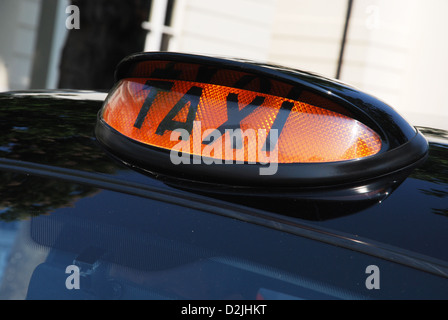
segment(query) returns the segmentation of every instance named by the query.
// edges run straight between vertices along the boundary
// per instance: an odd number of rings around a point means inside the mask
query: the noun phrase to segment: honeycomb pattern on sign
[[[347,116],[302,102],[271,95],[219,85],[184,81],[141,78],[123,79],[109,97],[103,109],[102,118],[113,128],[129,138],[153,146],[217,159],[250,162],[265,162],[274,156],[278,163],[300,163],[341,161],[366,157],[378,153],[381,148],[381,139],[375,132],[360,122]],[[173,134],[172,128],[190,128],[189,140],[179,140],[178,134]],[[146,103],[147,113],[143,113],[143,121],[140,128],[134,126]],[[264,147],[267,139],[274,137],[277,132],[278,140],[271,140],[271,149],[266,151]],[[201,95],[194,97],[190,96],[187,92],[194,87]],[[191,110],[194,117],[194,123],[186,123]],[[160,88],[160,83],[170,83],[170,90]],[[289,103],[293,109],[281,108]],[[238,148],[232,142],[241,143],[242,148]],[[275,122],[283,119],[282,126]]]

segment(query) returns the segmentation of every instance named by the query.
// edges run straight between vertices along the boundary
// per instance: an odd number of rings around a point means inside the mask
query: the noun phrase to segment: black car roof
[[[133,170],[112,158],[97,142],[94,133],[97,113],[102,105],[104,94],[68,91],[64,92],[5,93],[0,95],[0,169],[4,172],[17,172],[77,183],[160,200],[225,216],[348,248],[402,263],[433,273],[448,277],[448,252],[443,248],[447,240],[448,215],[446,201],[448,194],[448,132],[440,129],[420,128],[430,140],[429,157],[421,166],[412,171],[404,181],[383,200],[363,203],[351,203],[342,201],[318,202],[277,195],[263,198],[232,195],[219,196],[170,184]],[[24,217],[1,214],[0,219],[11,221]],[[0,187],[4,190],[8,188],[21,193],[20,185]],[[68,203],[49,204],[49,209],[54,209]],[[72,197],[88,195],[87,191]],[[431,137],[437,137],[437,142],[431,142]]]

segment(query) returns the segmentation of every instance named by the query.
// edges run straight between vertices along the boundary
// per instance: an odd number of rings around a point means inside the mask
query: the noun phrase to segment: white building
[[[448,107],[443,100],[448,79],[445,75],[448,70],[448,41],[445,35],[448,23],[444,16],[448,9],[448,1],[441,0],[228,0],[153,0],[150,20],[141,27],[149,29],[145,50],[164,50],[246,58],[284,65],[335,77],[340,66],[340,79],[374,95],[388,103],[416,125],[429,125],[429,116],[436,116],[436,126],[448,129]],[[0,0],[0,90],[13,90],[33,88],[54,88],[57,82],[59,57],[67,31],[65,25],[67,0]],[[348,9],[351,2],[351,11],[342,59],[341,50]]]

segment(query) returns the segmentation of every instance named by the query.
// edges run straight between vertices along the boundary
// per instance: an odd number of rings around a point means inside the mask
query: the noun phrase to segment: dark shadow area
[[[143,51],[147,31],[142,28],[142,23],[148,19],[151,4],[150,0],[131,0],[127,1],[117,0],[72,0],[71,4],[78,6],[80,14],[80,28],[70,30],[62,54],[60,65],[60,77],[58,87],[66,89],[81,89],[108,90],[114,85],[114,72],[117,65],[123,58],[132,53]]]

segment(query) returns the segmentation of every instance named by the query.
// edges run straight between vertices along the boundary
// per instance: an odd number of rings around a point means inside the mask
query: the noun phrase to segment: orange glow
[[[219,85],[186,81],[139,78],[130,78],[122,80],[108,99],[103,110],[102,117],[105,122],[120,133],[132,139],[151,146],[171,150],[183,143],[192,154],[225,160],[263,162],[262,153],[258,151],[263,148],[271,130],[277,130],[278,140],[270,143],[275,146],[267,154],[277,152],[277,163],[300,163],[341,161],[366,157],[378,153],[381,148],[381,140],[375,132],[360,122],[338,113],[298,101],[290,100],[282,97]],[[230,133],[224,130],[241,129],[243,136],[243,148],[229,152]],[[190,135],[188,141],[180,141],[172,136],[173,130],[179,129],[188,128]],[[212,142],[204,144],[212,129],[221,129]],[[144,105],[148,110],[143,113]]]

